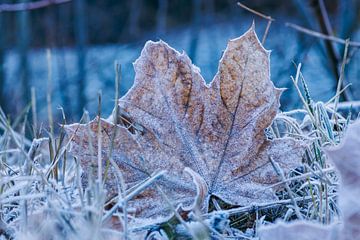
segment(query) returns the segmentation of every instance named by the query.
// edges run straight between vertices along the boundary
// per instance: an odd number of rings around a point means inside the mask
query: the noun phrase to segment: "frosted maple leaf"
[[[295,240],[299,239],[310,240],[331,240],[335,239],[342,240],[350,240],[359,239],[360,235],[360,175],[359,171],[360,167],[360,120],[355,123],[350,125],[340,145],[324,150],[335,165],[339,172],[341,178],[339,190],[339,207],[342,213],[342,225],[337,222],[326,226],[306,221],[299,221],[291,224],[279,223],[272,226],[266,227],[260,230],[261,240],[269,240],[278,239]]]
[[[136,209],[136,216],[143,217],[170,216],[171,211],[159,190],[160,187],[174,206],[192,207],[197,193],[202,196],[199,203],[202,209],[206,211],[210,197],[215,196],[232,205],[245,205],[264,202],[276,199],[273,190],[267,187],[278,180],[277,176],[269,160],[270,157],[280,165],[285,172],[300,165],[304,148],[303,142],[290,138],[267,140],[263,130],[270,126],[279,108],[279,100],[282,90],[274,87],[269,75],[269,51],[265,50],[259,41],[252,26],[243,36],[229,41],[221,59],[217,73],[210,84],[206,84],[198,68],[193,65],[185,53],[179,53],[162,41],[156,42],[148,41],[134,65],[136,74],[134,84],[127,94],[119,100],[120,111],[132,125],[126,123],[115,126],[113,122],[115,116],[100,120],[102,131],[102,150],[104,167],[112,136],[116,128],[113,157],[122,173],[129,188],[142,181],[156,171],[165,169],[168,173],[129,202],[129,206]],[[93,142],[95,154],[97,150],[97,133],[99,118],[87,124],[74,124],[66,127],[69,136],[74,135],[72,153],[79,158],[84,169],[88,169],[89,164],[97,164],[96,155],[91,155],[89,143]],[[111,193],[116,193],[118,185],[110,168],[106,184]],[[193,177],[199,188],[192,181]]]

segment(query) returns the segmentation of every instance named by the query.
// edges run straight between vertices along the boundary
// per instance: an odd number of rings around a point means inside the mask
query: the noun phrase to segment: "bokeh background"
[[[39,121],[47,122],[47,95],[51,96],[51,103],[55,120],[60,123],[62,116],[58,107],[63,107],[69,122],[78,121],[85,108],[94,117],[98,108],[98,91],[102,91],[102,111],[105,116],[110,113],[114,104],[114,61],[121,63],[121,79],[120,94],[123,95],[131,87],[134,77],[133,63],[140,54],[142,48],[147,40],[163,40],[179,51],[185,51],[190,57],[195,65],[199,66],[206,81],[210,82],[217,70],[218,61],[229,39],[242,35],[255,20],[257,32],[261,40],[268,21],[238,6],[236,1],[228,0],[67,0],[32,1],[28,0],[2,0],[0,4],[0,105],[13,120],[31,103],[31,88],[35,94]],[[276,86],[287,88],[281,99],[282,109],[287,110],[302,105],[289,77],[297,72],[294,64],[302,63],[303,74],[313,99],[327,102],[335,93],[344,49],[344,45],[331,42],[302,33],[286,26],[287,21],[313,30],[344,39],[349,38],[353,41],[360,41],[359,31],[360,17],[360,0],[243,0],[242,3],[275,19],[269,31],[265,47],[271,50],[271,77]],[[352,84],[343,100],[356,100],[360,97],[359,84],[360,71],[359,67],[360,57],[356,47],[350,47],[347,62],[344,82]],[[13,8],[27,5],[45,3],[43,7],[22,11]]]

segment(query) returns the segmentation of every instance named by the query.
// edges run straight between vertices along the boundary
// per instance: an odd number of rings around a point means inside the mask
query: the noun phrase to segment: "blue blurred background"
[[[39,1],[8,0],[0,2],[0,105],[12,120],[27,107],[31,101],[31,87],[35,91],[39,121],[47,122],[47,114],[46,95],[50,92],[54,117],[57,122],[61,122],[61,111],[56,108],[62,106],[69,122],[78,121],[84,109],[88,110],[93,118],[97,111],[97,93],[102,90],[102,111],[106,115],[111,112],[114,102],[114,61],[121,63],[122,73],[120,92],[122,96],[131,87],[134,77],[133,63],[147,40],[163,40],[179,51],[186,51],[195,65],[199,66],[205,79],[210,82],[217,70],[218,62],[228,40],[242,35],[251,25],[254,20],[256,24],[256,30],[261,40],[268,21],[241,8],[232,0],[102,0],[42,1],[46,6],[22,11],[11,9],[15,4],[21,3],[26,4],[39,3]],[[359,42],[360,0],[243,0],[242,3],[253,9],[272,16],[275,20],[272,24],[265,44],[266,48],[272,50],[271,59],[271,77],[277,87],[289,88],[283,95],[281,101],[283,110],[301,107],[301,103],[290,79],[290,75],[295,75],[296,71],[294,64],[302,63],[302,69],[312,97],[316,100],[326,101],[334,95],[345,45],[332,43],[297,31],[284,25],[288,21],[316,31]],[[345,75],[345,83],[353,83],[343,100],[356,100],[360,97],[359,84],[360,71],[359,66],[360,56],[356,48],[350,47]],[[321,10],[321,4],[325,7],[327,16]]]

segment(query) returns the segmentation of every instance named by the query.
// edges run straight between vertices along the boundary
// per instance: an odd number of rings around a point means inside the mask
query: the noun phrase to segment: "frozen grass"
[[[266,132],[269,139],[289,136],[307,141],[309,145],[303,160],[303,164],[286,176],[276,163],[276,159],[270,159],[273,163],[274,169],[279,175],[280,182],[271,187],[277,189],[278,201],[260,205],[244,206],[230,206],[215,197],[211,200],[209,213],[204,214],[193,212],[187,220],[178,215],[166,222],[144,224],[140,227],[129,228],[127,222],[132,219],[131,210],[127,208],[127,201],[157,180],[165,172],[161,171],[155,173],[139,185],[127,190],[121,172],[117,171],[117,177],[119,181],[119,195],[107,203],[102,182],[107,176],[96,175],[89,180],[88,186],[84,189],[81,183],[81,168],[78,161],[66,152],[73,136],[65,136],[62,126],[51,125],[48,131],[37,123],[36,107],[35,100],[14,122],[9,122],[4,112],[0,110],[0,175],[0,198],[1,210],[0,233],[3,239],[157,239],[210,239],[257,239],[257,230],[260,225],[269,224],[281,218],[284,222],[301,219],[327,224],[339,219],[339,211],[337,201],[337,192],[338,178],[334,169],[322,151],[324,147],[338,144],[351,119],[351,114],[344,116],[337,112],[338,96],[341,91],[340,86],[336,96],[326,103],[313,101],[299,64],[295,76],[291,77],[304,108],[279,113],[273,123]],[[120,67],[116,64],[116,93],[115,100],[119,97],[118,93],[120,77]],[[107,163],[116,167],[110,150]],[[85,122],[90,120],[86,111],[80,121]],[[101,115],[101,95],[99,95],[99,104],[98,115]],[[48,105],[51,110],[51,96],[48,96]],[[114,109],[115,115],[118,110],[116,105]],[[35,99],[35,90],[31,95]],[[33,115],[29,121],[29,112]],[[99,137],[98,147],[102,142]],[[67,121],[64,115],[63,124]],[[83,169],[89,171],[94,171],[94,169]]]

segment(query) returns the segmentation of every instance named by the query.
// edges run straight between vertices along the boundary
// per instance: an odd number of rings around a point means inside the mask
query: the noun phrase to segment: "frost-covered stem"
[[[346,90],[353,84],[349,83],[345,86],[330,99],[324,104],[326,106],[330,104],[342,93]],[[352,101],[346,101],[349,102],[354,102]],[[345,103],[344,101],[343,103]]]
[[[115,90],[114,107],[112,115],[113,123],[115,127],[113,132],[111,136],[110,148],[108,152],[106,167],[104,174],[104,182],[106,181],[108,170],[110,166],[107,162],[112,158],[114,146],[115,138],[117,134],[118,115],[119,109],[118,101],[119,97],[119,85],[121,77],[121,65],[116,61],[114,65],[115,69]]]
[[[99,184],[102,184],[102,138],[101,119],[101,92],[99,92],[98,95],[98,120],[97,145],[97,153],[98,167],[97,165],[98,173],[98,180]]]
[[[297,216],[300,220],[303,220],[303,217],[293,195],[293,193],[288,184],[286,181],[286,178],[283,171],[278,163],[274,161],[270,156],[269,159],[273,166],[276,172],[281,178],[284,183],[286,189],[294,206],[295,212]]]
[[[46,53],[48,70],[47,89],[46,97],[47,103],[48,118],[50,130],[51,137],[53,138],[54,136],[54,127],[52,109],[52,67],[52,59],[51,50],[47,48]]]
[[[116,61],[114,65],[115,69],[115,97],[113,115],[114,113],[113,119],[114,129],[113,133],[111,137],[111,141],[108,159],[115,170],[116,175],[120,183],[119,189],[119,193],[118,193],[121,197],[123,212],[123,217],[124,229],[123,227],[124,236],[125,240],[128,239],[128,222],[127,209],[126,190],[126,186],[125,181],[119,167],[113,159],[113,153],[115,138],[117,134],[118,115],[119,107],[118,103],[119,95],[119,89],[121,77],[121,65],[117,62]],[[106,178],[108,174],[105,174],[104,178]],[[104,171],[107,172],[108,168]],[[109,166],[110,168],[110,165],[106,165]]]
[[[45,193],[38,193],[36,194],[30,194],[17,196],[13,196],[10,198],[1,198],[0,196],[0,204],[11,203],[18,201],[32,200],[34,199],[47,197]]]
[[[349,44],[349,39],[346,39],[346,41],[344,51],[343,58],[341,66],[340,75],[337,86],[336,93],[337,97],[335,98],[334,107],[334,112],[338,111],[337,110],[338,105],[341,93],[340,95],[341,88],[343,87],[344,73],[347,59]],[[337,125],[337,119],[335,114],[332,114],[332,118],[330,119],[334,120],[334,118]]]
[[[318,176],[318,174],[322,174],[330,172],[334,172],[335,170],[335,168],[331,167],[329,168],[328,168],[316,171],[305,173],[302,174],[298,176],[290,178],[288,178],[272,185],[271,185],[267,188],[266,189],[275,187],[279,185],[280,185],[293,181],[297,180],[301,180],[313,175]]]
[[[27,176],[15,175],[13,176],[3,176],[0,180],[0,185],[4,185],[10,183],[8,182],[17,181],[38,181],[42,179],[39,176],[35,175]]]
[[[262,44],[266,44],[265,43],[268,33],[269,32],[272,21],[270,20],[268,20],[266,28],[262,39]]]
[[[18,141],[18,139],[23,139],[23,143],[26,146],[30,147],[32,143],[31,141],[25,138],[23,138],[23,135],[22,135],[17,132],[16,132],[10,127],[8,121],[7,123],[7,118],[2,108],[0,106],[0,129],[4,130],[2,131],[7,131],[11,130],[12,138],[13,136],[15,140]],[[22,150],[20,149],[19,149],[20,151]]]
[[[27,154],[28,157],[27,158],[25,162],[23,167],[25,176],[31,175],[31,162],[33,162],[35,158],[38,148],[40,147],[43,142],[49,141],[49,139],[47,138],[41,138],[39,139],[34,139],[30,148]]]
[[[119,201],[128,201],[141,192],[156,180],[160,177],[166,173],[166,171],[165,170],[155,173],[149,178],[132,187],[126,191],[126,195],[124,199],[118,199],[118,196],[110,200],[109,202]],[[115,171],[117,171],[116,168]],[[117,203],[121,204],[119,202]]]
[[[271,209],[280,205],[286,205],[291,203],[294,201],[291,199],[287,199],[285,200],[281,200],[262,204],[252,205],[247,206],[243,207],[235,208],[227,210],[216,211],[214,212],[203,214],[203,217],[209,217],[213,215],[222,214],[227,214],[230,216],[239,214],[243,213],[252,212],[256,210],[256,209],[261,210]],[[307,202],[312,201],[312,200],[311,196],[306,196],[304,197],[300,197],[295,198],[293,199],[297,202]]]
[[[170,200],[158,185],[155,182],[155,186],[156,188],[168,205],[176,218],[184,227],[193,238],[196,239],[196,238],[191,230],[188,225],[186,221],[184,221],[184,220],[178,212],[173,205]]]
[[[116,209],[124,203],[130,200],[138,194],[148,187],[155,181],[166,173],[166,171],[160,171],[144,181],[135,187],[131,192],[127,192],[127,193],[123,199],[117,199],[117,203],[103,216],[103,222],[104,222],[110,218],[112,214],[116,211]]]
[[[57,164],[68,148],[70,146],[71,142],[75,136],[75,134],[71,135],[67,143],[61,149],[59,153],[55,155],[55,158],[53,159],[51,164],[46,173],[46,176],[48,176],[51,172],[56,170]]]
[[[80,199],[80,201],[82,209],[84,209],[85,205],[83,193],[82,188],[83,190],[81,182],[81,176],[80,165],[76,158],[74,158],[76,165],[76,183],[77,187],[76,188],[78,191]]]
[[[37,117],[37,112],[36,95],[36,91],[34,87],[31,87],[31,103],[32,115],[32,119],[33,133],[35,137],[38,137]]]
[[[164,175],[167,172],[164,170],[156,173],[144,182],[139,185],[134,189],[132,189],[132,191],[127,194],[125,200],[127,201],[131,199],[146,188],[156,180],[160,177]]]
[[[323,129],[319,127],[316,121],[312,112],[303,96],[301,91],[297,83],[298,83],[298,79],[294,79],[294,77],[292,76],[290,76],[291,80],[292,80],[300,98],[303,103],[304,106],[307,111],[308,115],[309,116],[311,120],[314,125],[315,127],[316,125],[317,130],[321,132],[324,137],[331,143],[334,143],[329,137],[323,130]],[[300,67],[302,66],[300,65],[299,65]]]
[[[96,157],[94,149],[94,143],[92,138],[90,138],[88,139],[89,143],[89,150],[91,159],[95,158]],[[86,168],[85,171],[88,171],[89,173],[89,178],[91,178],[95,177],[95,169],[93,168],[93,164],[90,164],[87,170]],[[88,111],[84,110],[83,117],[81,118],[85,120],[83,121],[86,123],[90,122],[90,119]],[[87,125],[86,129],[88,136],[91,136],[91,130],[89,125],[87,123],[86,127]]]
[[[328,185],[329,184],[325,183],[325,197],[326,203],[325,218],[326,216],[325,220],[325,224],[329,224],[330,220],[329,207],[329,201],[328,197],[329,199],[328,189]]]

